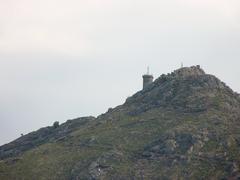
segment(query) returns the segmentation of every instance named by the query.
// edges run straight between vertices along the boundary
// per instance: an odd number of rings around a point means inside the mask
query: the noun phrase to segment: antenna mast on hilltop
[[[150,72],[149,71],[149,65],[147,68],[147,74],[148,76]]]
[[[183,62],[181,62],[181,68],[183,68]]]

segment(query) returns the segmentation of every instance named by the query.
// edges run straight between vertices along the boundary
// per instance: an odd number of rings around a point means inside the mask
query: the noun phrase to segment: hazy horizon
[[[127,97],[142,89],[142,77],[148,66],[155,78],[164,73],[168,73],[180,67],[182,61],[185,66],[200,65],[209,74],[215,75],[235,91],[240,92],[239,78],[240,74],[240,2],[236,0],[203,0],[199,1],[181,0],[160,1],[152,0],[142,0],[138,1],[128,0],[117,1],[99,0],[86,1],[82,2],[74,0],[67,1],[61,0],[44,0],[40,1],[32,0],[11,0],[7,1],[0,1],[0,79],[1,85],[0,96],[1,100],[0,117],[1,121],[0,132],[0,145],[11,141],[19,137],[21,133],[25,134],[45,126],[51,126],[54,121],[64,122],[69,119],[91,115],[96,116],[107,111],[108,107],[114,107],[123,103]]]

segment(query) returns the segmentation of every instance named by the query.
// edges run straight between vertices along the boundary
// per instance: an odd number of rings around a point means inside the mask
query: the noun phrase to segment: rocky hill
[[[10,143],[0,147],[0,179],[58,179],[70,179],[74,180],[81,179],[120,179],[124,180],[133,179],[240,179],[240,96],[213,75],[206,74],[198,65],[179,69],[169,74],[160,76],[150,86],[128,98],[124,104],[112,109],[96,118],[88,117],[70,120],[58,127],[47,127],[21,137]]]

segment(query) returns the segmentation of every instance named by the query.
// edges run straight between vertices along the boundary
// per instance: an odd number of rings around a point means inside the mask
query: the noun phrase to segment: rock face
[[[205,72],[201,69],[199,65],[195,66],[193,66],[189,68],[190,67],[185,67],[174,71],[174,75],[179,78],[185,78],[191,76],[198,76],[205,75]]]
[[[96,118],[91,117],[74,119],[56,127],[46,127],[22,137],[0,148],[0,179],[235,179],[240,178],[240,96],[213,75],[206,74],[199,66],[180,68],[169,74],[161,76],[146,88],[127,99],[125,103],[115,108],[111,108],[105,113]]]
[[[146,89],[137,93],[132,97],[127,99],[126,103],[127,107],[131,105],[134,109],[128,113],[135,115],[148,111],[149,109],[162,107],[167,108],[174,109],[183,112],[187,112],[189,113],[206,111],[210,107],[215,106],[225,106],[224,108],[228,109],[228,104],[234,103],[237,109],[239,108],[239,98],[236,99],[232,97],[237,95],[234,92],[222,82],[214,76],[205,74],[203,70],[198,66],[187,68],[182,68],[173,72],[173,73],[167,75],[163,75],[156,80],[153,84]],[[233,109],[235,106],[231,106]],[[220,102],[222,100],[225,102]]]

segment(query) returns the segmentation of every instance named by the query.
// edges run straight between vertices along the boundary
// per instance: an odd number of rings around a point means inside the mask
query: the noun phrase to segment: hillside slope
[[[80,118],[68,121],[56,128],[52,127],[43,128],[20,138],[0,148],[0,179],[125,179],[237,179],[240,175],[240,99],[239,94],[235,93],[215,76],[206,74],[198,65],[187,68],[181,68],[168,75],[163,75],[147,88],[128,98],[124,104],[112,109],[96,118],[92,117]]]

